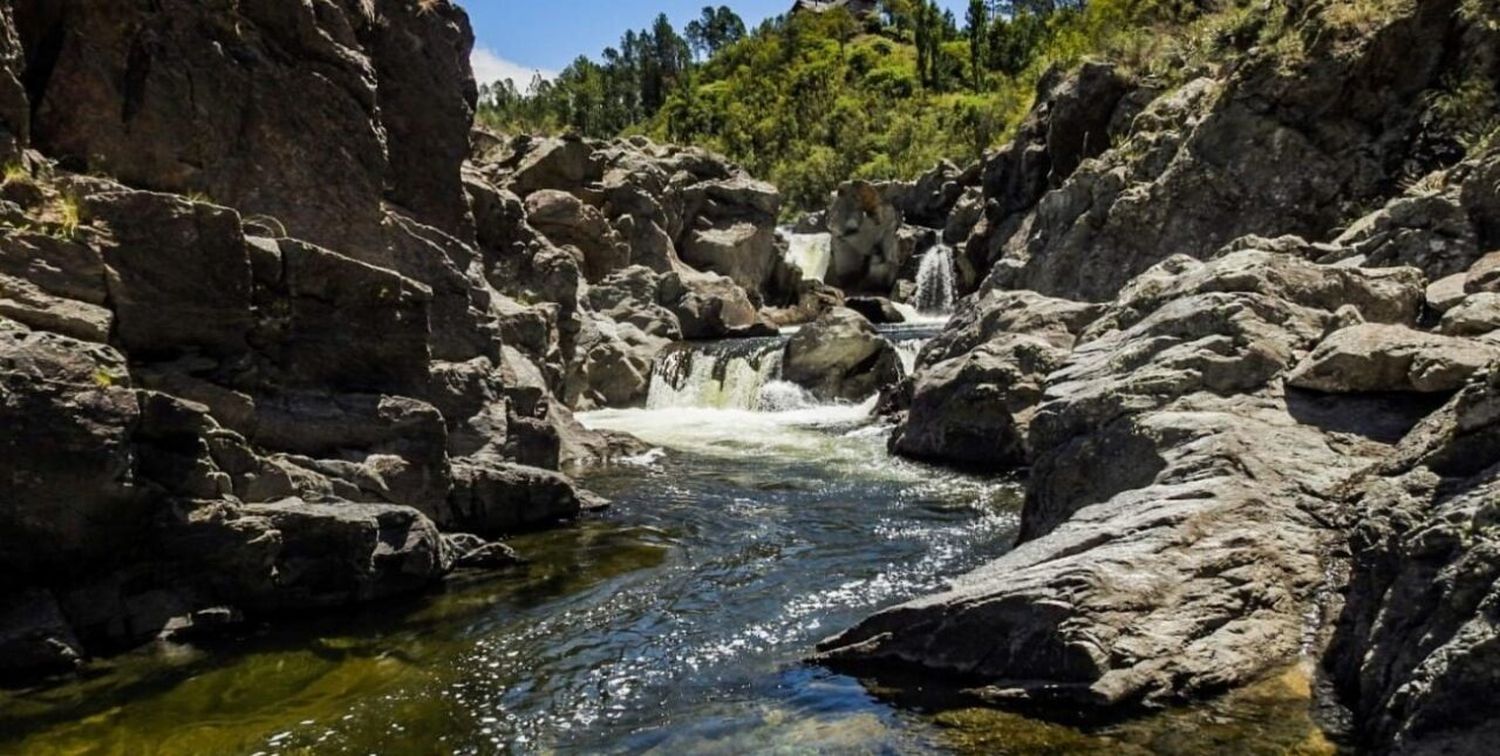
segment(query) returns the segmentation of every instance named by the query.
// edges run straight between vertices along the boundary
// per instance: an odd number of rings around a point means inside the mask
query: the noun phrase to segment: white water
[[[826,233],[806,234],[796,234],[785,228],[778,231],[788,243],[788,250],[785,256],[786,261],[797,266],[803,273],[804,279],[824,281],[831,262],[831,234]]]
[[[917,277],[916,309],[921,313],[930,315],[951,313],[956,299],[955,268],[952,248],[940,243],[924,254],[919,265]]]

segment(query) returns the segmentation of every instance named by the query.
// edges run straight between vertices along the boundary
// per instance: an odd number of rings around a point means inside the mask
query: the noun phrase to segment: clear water
[[[1089,733],[992,711],[909,709],[878,697],[858,681],[803,662],[815,643],[882,607],[937,588],[947,579],[1007,550],[1016,526],[1020,498],[1013,483],[947,473],[885,457],[886,429],[868,424],[863,407],[797,406],[781,413],[695,407],[599,412],[583,417],[591,425],[632,431],[660,448],[630,464],[587,476],[582,482],[614,500],[613,509],[561,530],[515,538],[511,543],[533,563],[512,571],[459,577],[438,594],[334,616],[254,628],[207,648],[161,647],[98,666],[83,682],[0,695],[0,754],[587,753],[1325,753],[1328,749],[1308,720],[1306,690],[1295,674],[1247,697]]]

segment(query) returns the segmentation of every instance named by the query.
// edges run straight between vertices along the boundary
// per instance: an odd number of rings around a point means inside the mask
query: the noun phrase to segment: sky
[[[605,47],[616,45],[625,30],[647,28],[658,13],[666,12],[679,32],[691,20],[698,17],[709,0],[457,0],[470,14],[477,40],[472,62],[480,84],[511,77],[523,90],[537,71],[548,78],[582,54],[596,58]],[[763,19],[788,11],[794,0],[715,0],[712,5],[727,4],[752,28]],[[951,9],[961,18],[965,0],[939,0],[940,4]]]

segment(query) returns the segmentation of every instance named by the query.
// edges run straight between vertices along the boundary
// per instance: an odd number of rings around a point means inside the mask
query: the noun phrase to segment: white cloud
[[[556,78],[557,72],[550,70],[524,66],[504,58],[488,48],[475,46],[471,56],[471,61],[476,81],[481,84],[488,84],[510,79],[518,89],[524,91],[530,84],[535,74],[540,73],[543,78],[548,80]]]

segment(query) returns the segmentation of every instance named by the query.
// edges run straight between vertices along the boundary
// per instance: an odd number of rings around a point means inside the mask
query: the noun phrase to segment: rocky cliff
[[[926,185],[848,186],[829,218],[876,267],[898,245],[860,242],[856,235],[896,239],[902,224],[937,232],[959,245],[960,277],[973,293],[921,356],[917,373],[883,402],[896,416],[893,452],[943,463],[1024,474],[1027,493],[1018,548],[933,596],[893,608],[824,643],[820,659],[863,671],[901,669],[950,680],[980,700],[1052,716],[1098,718],[1202,699],[1300,662],[1315,670],[1322,706],[1351,745],[1378,752],[1484,752],[1500,712],[1481,691],[1496,679],[1492,538],[1485,514],[1500,459],[1490,411],[1500,347],[1492,293],[1500,150],[1493,146],[1494,93],[1500,92],[1500,25],[1472,4],[1434,0],[1390,5],[1350,25],[1340,3],[1271,5],[1290,19],[1284,31],[1206,77],[1171,84],[1106,62],[1045,76],[1033,112],[1012,143],[969,170],[940,167]],[[1463,138],[1448,128],[1456,81],[1475,92],[1464,118],[1486,119],[1490,139]]]
[[[295,610],[346,605],[425,589],[459,566],[496,563],[493,538],[562,521],[602,503],[559,471],[604,460],[634,442],[584,431],[569,410],[643,402],[652,355],[671,339],[731,335],[764,327],[761,310],[809,314],[838,300],[785,267],[774,229],[780,195],[712,154],[634,142],[506,139],[472,131],[475,88],[468,62],[473,40],[465,13],[447,0],[250,0],[241,2],[20,0],[0,8],[0,429],[0,678],[56,672],[167,633]]]

